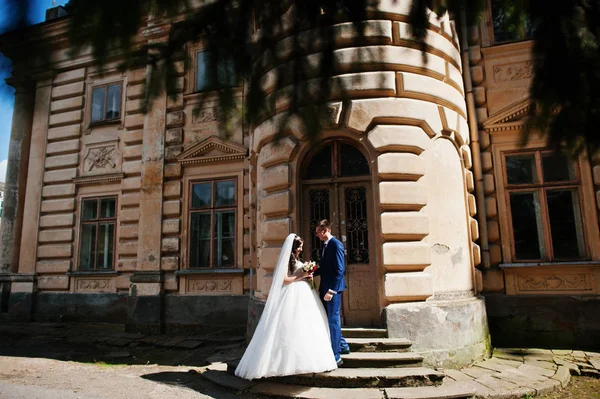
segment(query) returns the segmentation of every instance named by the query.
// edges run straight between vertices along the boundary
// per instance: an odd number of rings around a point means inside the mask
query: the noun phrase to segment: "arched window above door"
[[[305,170],[304,179],[320,179],[327,178],[348,177],[369,175],[370,171],[369,164],[362,152],[355,147],[347,143],[339,141],[334,141],[326,144],[317,150],[309,160],[308,165]]]

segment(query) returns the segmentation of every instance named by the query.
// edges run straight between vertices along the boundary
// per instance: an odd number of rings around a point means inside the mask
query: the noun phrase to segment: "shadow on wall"
[[[600,349],[600,296],[513,296],[485,294],[487,313],[493,347],[509,348],[516,347],[527,347],[536,348],[596,350]]]

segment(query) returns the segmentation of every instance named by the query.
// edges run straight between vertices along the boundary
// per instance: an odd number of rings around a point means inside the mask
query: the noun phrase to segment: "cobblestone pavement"
[[[257,384],[234,384],[229,377],[226,381],[210,381],[201,375],[208,369],[223,369],[226,362],[240,358],[244,348],[244,338],[240,329],[220,329],[204,333],[149,336],[126,333],[122,325],[102,324],[48,323],[3,323],[0,327],[0,398],[56,399],[179,398],[221,398],[225,399],[262,397],[259,390],[250,390],[240,393],[240,387],[255,388]],[[443,369],[446,375],[444,384],[460,384],[472,389],[479,398],[519,398],[547,393],[566,386],[572,375],[586,375],[600,378],[600,354],[575,350],[516,349],[495,349],[492,358],[460,370]]]

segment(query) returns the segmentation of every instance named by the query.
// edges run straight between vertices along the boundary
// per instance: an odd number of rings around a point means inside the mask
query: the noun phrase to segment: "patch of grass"
[[[125,364],[116,364],[108,363],[101,361],[94,361],[92,362],[88,362],[86,363],[91,364],[97,366],[101,368],[111,368],[126,367],[129,365]]]
[[[545,399],[600,399],[600,379],[589,377],[572,377],[569,383],[565,389],[560,390],[541,396],[537,396],[534,398]]]

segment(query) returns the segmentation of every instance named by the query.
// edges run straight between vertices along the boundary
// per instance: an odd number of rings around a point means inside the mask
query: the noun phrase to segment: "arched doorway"
[[[380,322],[377,287],[377,275],[373,253],[374,245],[370,165],[366,157],[359,149],[345,141],[337,140],[324,143],[307,156],[302,169],[301,190],[303,234],[306,238],[305,247],[312,260],[319,261],[322,243],[315,236],[315,227],[320,220],[329,219],[332,224],[332,232],[344,245],[346,252],[346,279],[348,287],[343,296],[342,323],[349,326],[378,326]]]

